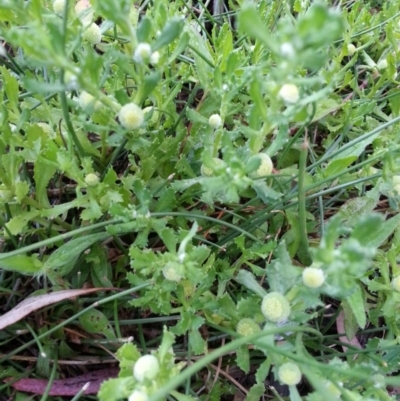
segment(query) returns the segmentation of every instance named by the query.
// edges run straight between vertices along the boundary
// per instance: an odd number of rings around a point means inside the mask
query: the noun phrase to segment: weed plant
[[[62,400],[51,389],[56,380],[115,367],[119,376],[103,381],[96,396],[80,388],[72,399],[110,401],[278,400],[311,401],[395,400],[400,385],[399,372],[400,244],[400,166],[399,149],[400,95],[397,69],[400,62],[400,1],[321,1],[299,0],[219,1],[151,0],[0,0],[0,218],[1,222],[0,287],[2,312],[11,311],[16,319],[0,332],[0,380],[0,400]],[[93,288],[99,292],[29,310],[32,314],[16,318],[24,307],[15,308],[20,301],[52,292]],[[30,388],[30,396],[13,382],[27,378],[46,379],[44,392]]]

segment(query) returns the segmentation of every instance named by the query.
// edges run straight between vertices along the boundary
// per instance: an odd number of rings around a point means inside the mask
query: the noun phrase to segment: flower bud
[[[209,124],[211,128],[216,129],[217,129],[222,126],[222,120],[219,114],[214,114],[210,116],[209,120]]]
[[[164,276],[167,280],[172,281],[178,282],[183,278],[184,274],[184,269],[182,264],[177,262],[173,262],[171,261],[166,264],[163,269],[162,272]]]
[[[148,395],[147,394],[143,392],[138,390],[134,390],[131,394],[128,399],[128,401],[148,401],[149,399]]]
[[[200,171],[201,175],[204,176],[209,177],[214,175],[214,171],[212,168],[208,167],[206,167],[203,163],[200,169]],[[213,161],[214,163],[217,167],[220,166],[224,165],[225,163],[224,161],[218,158],[213,158]]]
[[[95,23],[91,23],[84,31],[83,34],[83,38],[93,45],[99,44],[101,42],[102,38],[102,34],[99,26]]]
[[[272,292],[264,296],[261,307],[261,310],[266,319],[272,322],[276,323],[285,321],[289,316],[291,312],[291,308],[289,303],[285,296],[280,293],[276,292]]]
[[[273,169],[273,164],[271,159],[267,154],[263,153],[259,153],[259,154],[252,156],[250,160],[254,158],[256,158],[260,159],[260,165],[256,171],[252,172],[252,177],[262,177],[267,176],[271,174]]]
[[[66,3],[66,0],[54,0],[53,5],[53,10],[56,14],[61,15],[63,15]]]
[[[347,52],[349,56],[353,56],[357,50],[355,46],[351,43],[347,45]]]
[[[278,94],[283,100],[287,103],[293,104],[298,102],[300,98],[298,87],[294,84],[288,83],[290,84],[284,84],[281,88]]]
[[[293,386],[298,384],[301,380],[302,375],[300,370],[298,366],[292,362],[288,362],[281,365],[278,370],[278,376],[281,383],[289,386]]]
[[[143,124],[144,120],[144,112],[140,107],[133,103],[129,103],[121,107],[118,116],[119,120],[121,124],[124,128],[132,130],[139,128]]]
[[[159,63],[160,55],[158,51],[156,51],[152,53],[150,57],[150,63],[155,66],[156,65]]]
[[[137,381],[142,382],[146,379],[152,380],[156,377],[159,371],[159,364],[158,359],[153,355],[149,354],[141,357],[137,360],[134,366],[133,371],[134,376]]]
[[[243,336],[248,336],[257,333],[261,331],[260,327],[253,319],[249,318],[242,318],[238,323],[236,327],[236,329],[237,333]]]
[[[150,58],[152,54],[151,47],[148,43],[139,43],[136,48],[134,54],[133,59],[138,63],[142,63],[146,61]]]
[[[96,174],[92,173],[90,173],[86,175],[84,181],[85,179],[85,183],[89,186],[95,186],[99,183],[100,179],[99,178]]]
[[[317,288],[321,286],[324,282],[325,281],[325,277],[324,273],[321,269],[313,267],[308,267],[303,270],[302,277],[303,282],[305,286],[312,288]]]

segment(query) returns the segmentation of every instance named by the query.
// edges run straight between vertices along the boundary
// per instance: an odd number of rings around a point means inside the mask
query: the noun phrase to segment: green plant
[[[363,0],[336,2],[285,1],[229,2],[225,11],[217,1],[213,13],[205,6],[211,2],[103,0],[30,1],[0,2],[0,130],[0,281],[6,309],[12,310],[31,293],[97,287],[98,295],[51,305],[1,331],[1,377],[21,378],[29,366],[39,378],[48,379],[42,399],[48,399],[52,381],[73,358],[113,363],[112,354],[118,361],[118,376],[104,382],[97,395],[101,401],[214,400],[230,399],[239,390],[251,401],[266,395],[280,399],[279,390],[265,389],[265,382],[273,377],[289,387],[291,400],[391,399],[389,385],[399,385],[398,372],[399,236],[399,143],[400,99],[397,83],[400,4],[395,1],[372,5]],[[0,383],[0,392],[11,398],[13,383]],[[250,389],[241,385],[250,371],[255,374]],[[232,365],[238,366],[240,380],[233,380]],[[25,350],[39,356],[25,363]],[[91,399],[80,389],[75,398]],[[79,374],[76,366],[67,373]],[[17,387],[17,397],[25,397]]]

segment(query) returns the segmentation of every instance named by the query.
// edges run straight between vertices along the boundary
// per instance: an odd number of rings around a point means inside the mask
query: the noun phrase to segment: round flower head
[[[159,364],[158,359],[153,355],[149,354],[141,357],[137,360],[134,366],[133,371],[134,376],[137,381],[142,382],[146,379],[152,380],[156,377],[159,371]]]
[[[379,70],[384,70],[388,67],[388,63],[387,59],[384,59],[380,60],[377,64],[378,71]]]
[[[156,51],[152,53],[150,57],[150,63],[153,65],[157,65],[159,63],[160,55],[158,51]]]
[[[200,169],[201,175],[204,176],[209,177],[214,175],[214,171],[212,168],[208,167],[206,167],[203,163]],[[225,164],[226,163],[222,160],[218,158],[213,158],[213,161],[216,166],[221,166]]]
[[[140,107],[133,103],[128,103],[121,108],[118,115],[119,120],[122,126],[127,129],[137,129],[143,124],[144,120],[144,112]]]
[[[210,116],[209,120],[209,124],[211,128],[216,129],[220,128],[222,125],[222,120],[219,114],[214,114]]]
[[[278,94],[286,103],[295,104],[300,98],[298,87],[294,84],[284,84],[281,88]]]
[[[260,327],[253,319],[249,318],[242,318],[238,323],[236,327],[236,329],[237,333],[243,336],[246,336],[251,335],[257,333],[261,331]]]
[[[56,14],[61,15],[63,15],[66,3],[66,0],[54,0],[53,5],[53,10]]]
[[[55,138],[56,136],[56,135],[52,127],[48,124],[43,122],[40,122],[36,124],[46,133],[49,138]]]
[[[133,57],[134,61],[139,62],[137,63],[142,63],[150,59],[150,58],[152,54],[151,46],[147,43],[139,43],[136,48]]]
[[[280,293],[276,292],[272,292],[263,297],[262,301],[261,310],[266,319],[272,322],[276,323],[285,321],[289,316],[291,312],[291,308],[289,303],[285,296]]]
[[[129,395],[128,401],[148,401],[149,399],[148,395],[147,394],[143,392],[138,390],[134,390],[130,396]]]
[[[179,263],[170,261],[166,264],[163,269],[162,272],[164,276],[167,280],[172,281],[178,282],[182,279],[184,274],[183,269],[183,265]]]
[[[347,52],[349,56],[353,56],[355,53],[357,49],[356,48],[352,43],[351,43],[347,45]]]
[[[101,42],[102,38],[102,34],[99,26],[95,23],[91,23],[84,31],[83,34],[83,38],[93,45],[99,44]]]
[[[391,284],[394,289],[395,290],[399,292],[400,292],[400,275],[395,277],[394,277],[391,282]]]
[[[83,90],[80,94],[79,99],[79,104],[82,109],[88,112],[93,112],[91,111],[97,110],[101,107],[101,103],[93,96],[87,92]]]
[[[253,178],[254,177],[261,177],[266,176],[271,174],[273,169],[273,164],[271,159],[267,154],[263,153],[259,153],[259,154],[252,156],[252,158],[250,159],[256,158],[260,159],[260,165],[256,171],[252,173]]]
[[[92,173],[90,173],[85,176],[85,183],[89,186],[95,186],[99,183],[100,179],[99,178],[96,174]]]
[[[324,282],[325,281],[325,277],[324,273],[321,269],[313,267],[308,267],[303,270],[302,277],[303,282],[305,286],[312,288],[317,288],[321,286]]]
[[[292,362],[288,362],[281,365],[278,370],[278,376],[281,383],[289,386],[293,386],[298,384],[301,380],[302,375],[300,370],[298,366]]]

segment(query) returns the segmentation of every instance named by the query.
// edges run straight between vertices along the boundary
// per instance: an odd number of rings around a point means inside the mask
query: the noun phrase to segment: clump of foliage
[[[1,238],[0,273],[4,311],[31,295],[89,287],[99,288],[99,295],[53,305],[2,330],[0,377],[19,379],[26,373],[51,380],[66,373],[62,365],[81,360],[95,368],[116,362],[120,373],[102,384],[97,396],[100,401],[227,400],[240,390],[248,401],[269,397],[314,401],[393,399],[391,386],[397,386],[400,288],[397,261],[400,248],[400,182],[398,124],[400,120],[400,94],[397,74],[400,7],[398,1],[373,4],[366,1],[231,1],[226,9],[216,0],[211,11],[202,2],[109,0],[1,1],[0,5],[0,103],[0,200]],[[15,394],[10,380],[0,386],[5,395]],[[79,374],[78,362],[69,376]],[[88,399],[81,391],[74,399]],[[18,390],[16,400],[27,396]]]

